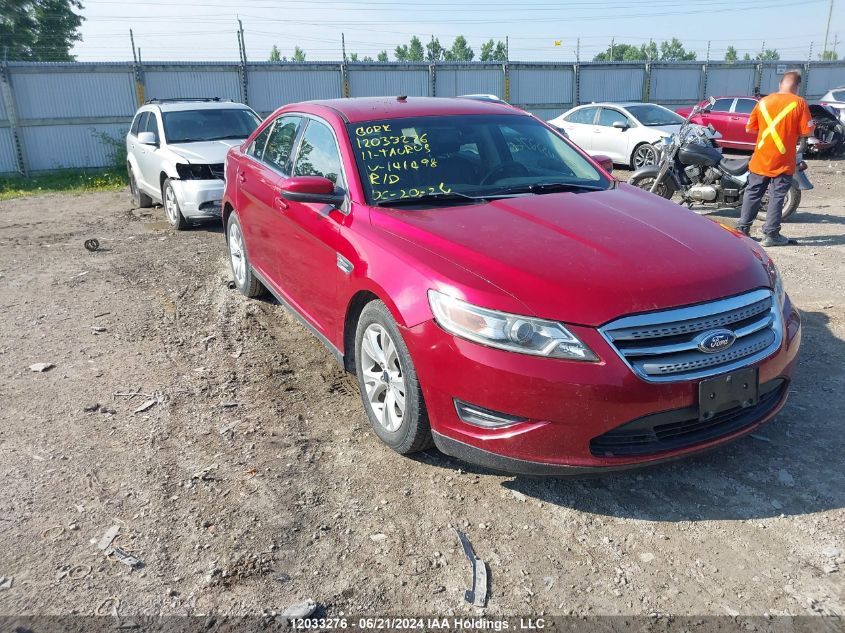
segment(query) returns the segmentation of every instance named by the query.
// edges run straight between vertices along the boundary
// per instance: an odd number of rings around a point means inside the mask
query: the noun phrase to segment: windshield
[[[536,185],[562,184],[571,190],[607,189],[613,184],[566,141],[531,117],[516,115],[461,115],[403,118],[348,124],[348,130],[369,204],[387,204],[393,201],[423,198],[434,204],[437,196],[482,198],[488,196],[522,193],[552,192]]]
[[[252,111],[242,108],[221,108],[163,112],[162,117],[165,135],[167,143],[177,143],[220,140],[225,139],[246,139],[256,128],[260,121]]]
[[[650,104],[643,104],[641,105],[626,106],[627,111],[644,126],[652,126],[679,125],[684,123],[684,118],[668,109],[658,105]]]

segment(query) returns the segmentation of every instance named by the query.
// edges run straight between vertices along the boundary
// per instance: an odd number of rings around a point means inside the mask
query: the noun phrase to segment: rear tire
[[[169,223],[177,230],[180,231],[189,228],[189,224],[183,216],[173,186],[169,178],[164,181],[162,188],[162,197],[165,213]]]
[[[637,176],[630,179],[628,183],[634,186],[645,190],[650,191],[655,180],[655,176],[649,175]],[[672,198],[676,190],[670,177],[666,176],[655,194],[668,200]]]
[[[254,275],[247,254],[242,230],[237,213],[233,211],[229,216],[226,228],[226,242],[229,255],[229,262],[236,288],[244,295],[251,298],[261,297],[267,293],[266,289]]]
[[[355,342],[355,360],[358,383],[365,411],[375,433],[388,447],[401,454],[410,454],[431,447],[433,442],[424,399],[411,357],[395,321],[384,303],[380,301],[372,301],[363,308],[357,324]]]
[[[793,184],[787,193],[782,214],[782,220],[786,220],[792,216],[798,209],[803,194],[796,184]],[[760,209],[758,211],[757,217],[761,219],[765,218],[767,212],[768,200],[768,191],[761,201]]]
[[[146,194],[140,191],[131,166],[127,166],[129,186],[134,208],[150,208],[153,204],[152,198]]]

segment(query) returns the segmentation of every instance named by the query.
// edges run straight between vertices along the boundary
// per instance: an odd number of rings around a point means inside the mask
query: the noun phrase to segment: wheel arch
[[[347,306],[344,318],[342,343],[343,345],[343,365],[346,371],[353,374],[356,373],[355,344],[355,337],[359,318],[365,306],[370,302],[382,299],[371,290],[367,289],[363,289],[356,292],[350,299]]]

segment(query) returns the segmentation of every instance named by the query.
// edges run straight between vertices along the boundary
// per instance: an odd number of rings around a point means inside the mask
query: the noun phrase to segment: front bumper
[[[444,453],[498,470],[531,475],[554,475],[612,471],[671,460],[712,448],[753,431],[777,414],[785,402],[800,343],[801,327],[799,315],[787,298],[783,311],[784,335],[779,349],[756,365],[761,386],[776,380],[786,381],[781,393],[756,417],[715,437],[677,448],[647,454],[620,456],[596,455],[591,450],[591,440],[643,417],[676,410],[689,410],[698,405],[698,380],[657,383],[646,382],[635,375],[595,329],[567,326],[602,359],[593,363],[540,358],[493,349],[454,337],[430,321],[404,331],[423,392],[436,445]],[[455,399],[526,420],[501,429],[484,428],[463,422],[455,410]]]
[[[213,219],[221,217],[222,201],[224,189],[224,183],[223,179],[199,180],[181,180],[173,179],[171,181],[182,213],[185,218],[196,219]]]

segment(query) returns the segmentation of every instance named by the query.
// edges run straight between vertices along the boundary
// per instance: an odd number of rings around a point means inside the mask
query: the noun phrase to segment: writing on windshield
[[[589,185],[589,189],[606,188],[610,183],[578,151],[554,132],[530,116],[518,114],[506,115],[453,115],[410,117],[349,124],[347,128],[367,197],[371,203],[378,204],[442,194],[479,198],[509,189],[541,184]]]

